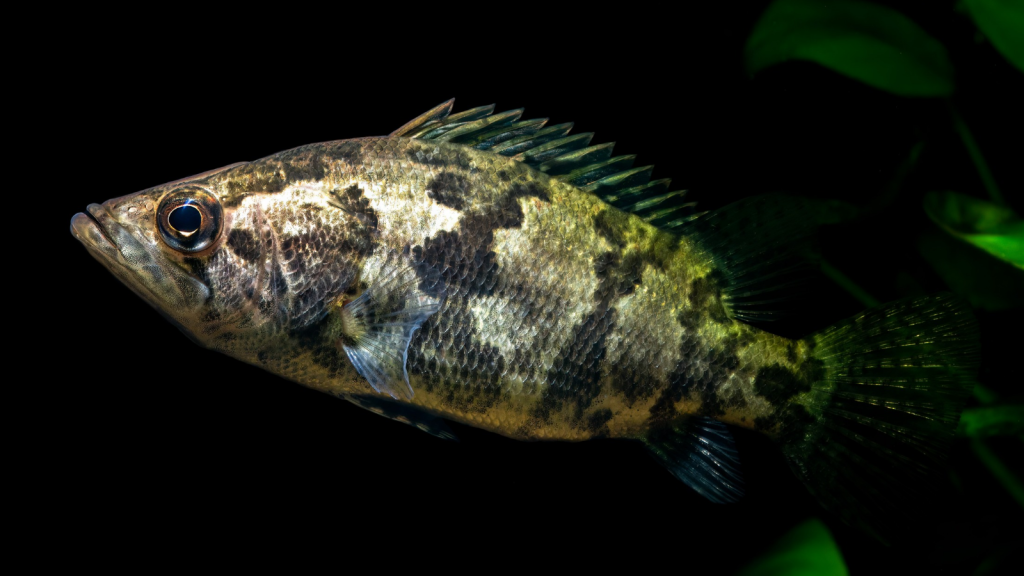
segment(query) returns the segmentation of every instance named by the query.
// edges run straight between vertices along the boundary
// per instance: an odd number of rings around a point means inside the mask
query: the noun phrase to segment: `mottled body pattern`
[[[390,136],[312,144],[93,205],[72,218],[71,230],[95,258],[196,342],[437,436],[452,439],[444,418],[524,440],[580,440],[606,436],[642,440],[652,456],[683,482],[713,502],[736,502],[743,492],[737,452],[726,424],[750,428],[774,437],[796,474],[825,506],[878,535],[893,502],[908,502],[929,479],[971,390],[977,361],[977,332],[969,308],[944,294],[898,302],[862,313],[802,340],[788,340],[750,325],[778,317],[813,258],[808,245],[814,225],[834,218],[806,201],[767,196],[748,199],[712,212],[688,217],[666,179],[650,181],[651,167],[632,167],[633,155],[612,157],[611,144],[588,145],[592,134],[569,135],[571,123],[545,126],[546,119],[518,121],[522,109],[493,114],[491,105],[452,114],[450,100],[407,123]]]
[[[662,231],[580,189],[554,179],[512,159],[451,144],[402,138],[370,138],[305,146],[212,174],[191,183],[211,189],[229,210],[232,230],[204,274],[252,278],[217,297],[223,310],[243,310],[206,325],[216,348],[305,385],[346,398],[375,394],[350,365],[331,335],[329,310],[344,303],[395,267],[411,266],[422,279],[422,289],[443,295],[443,305],[416,333],[409,350],[408,367],[414,405],[425,411],[520,439],[580,440],[599,436],[639,437],[652,427],[692,413],[771,432],[793,399],[810,390],[812,366],[807,343],[786,340],[729,319],[711,259],[690,241]]]

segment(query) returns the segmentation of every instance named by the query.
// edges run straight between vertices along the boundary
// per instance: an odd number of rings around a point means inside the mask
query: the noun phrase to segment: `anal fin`
[[[651,455],[688,486],[709,500],[716,503],[731,503],[739,500],[744,493],[743,482],[738,456],[733,438],[727,427],[719,421],[693,416],[680,423],[651,432],[645,440]]]

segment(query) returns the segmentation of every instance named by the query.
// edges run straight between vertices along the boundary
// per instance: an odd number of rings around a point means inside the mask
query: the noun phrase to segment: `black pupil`
[[[199,229],[202,221],[201,213],[195,206],[189,205],[183,205],[173,210],[168,217],[168,222],[172,228],[180,232],[187,233],[192,233]]]

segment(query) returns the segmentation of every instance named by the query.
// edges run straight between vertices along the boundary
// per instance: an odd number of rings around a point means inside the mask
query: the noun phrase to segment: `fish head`
[[[225,232],[231,228],[231,214],[224,209],[215,193],[207,187],[187,182],[160,186],[88,206],[85,212],[75,214],[71,221],[71,231],[93,257],[106,267],[112,274],[194,340],[204,345],[202,336],[210,332],[208,324],[227,310],[224,299],[215,297],[224,291],[207,272],[208,265],[224,247]]]
[[[264,168],[248,163],[235,170],[223,169],[95,204],[73,217],[70,231],[101,264],[196,343],[289,377],[297,355],[325,353],[310,350],[311,332],[321,325],[328,314],[353,298],[363,265],[375,243],[376,217],[359,187],[346,176],[329,186],[314,182],[289,184],[278,190],[242,189],[250,183],[260,187],[266,178],[252,176],[253,171]]]

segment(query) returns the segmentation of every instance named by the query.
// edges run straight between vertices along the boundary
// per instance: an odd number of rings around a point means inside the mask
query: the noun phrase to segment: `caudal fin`
[[[968,307],[950,295],[942,295],[903,301],[870,310],[812,336],[813,356],[823,364],[822,375],[808,395],[792,400],[796,418],[791,418],[781,433],[782,450],[801,479],[826,508],[886,541],[895,527],[905,525],[899,517],[914,514],[925,488],[934,483],[946,446],[957,425],[964,402],[973,388],[978,358],[978,341],[975,321]]]

